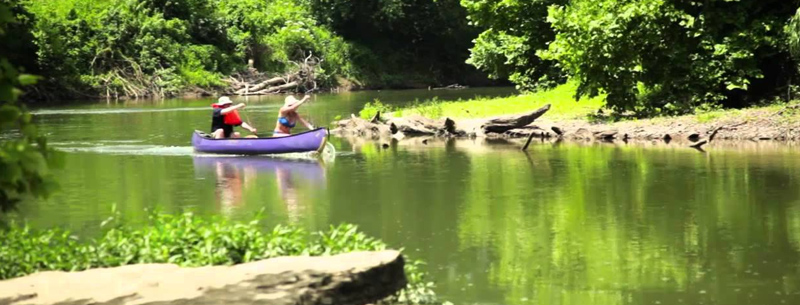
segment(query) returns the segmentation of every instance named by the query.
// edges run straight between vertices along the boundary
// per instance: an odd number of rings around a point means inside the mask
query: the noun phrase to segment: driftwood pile
[[[795,124],[786,124],[771,118],[800,109],[800,105],[792,105],[771,115],[767,115],[756,121],[745,121],[725,120],[708,124],[695,122],[690,118],[678,118],[673,121],[659,122],[619,122],[611,124],[599,124],[578,120],[563,120],[557,122],[558,126],[551,121],[535,121],[544,115],[550,108],[549,104],[534,111],[522,115],[483,119],[473,119],[455,120],[448,118],[435,120],[419,116],[411,116],[400,118],[382,118],[380,112],[368,120],[351,115],[350,119],[335,122],[332,134],[343,137],[382,140],[416,137],[425,145],[430,138],[527,138],[522,150],[528,147],[534,137],[543,141],[548,139],[582,141],[588,142],[595,141],[612,143],[616,141],[646,141],[654,143],[663,142],[669,144],[673,142],[702,151],[704,146],[718,139],[759,141],[763,140],[794,141],[800,139],[800,128]]]
[[[753,131],[734,131],[748,122],[712,126],[700,125],[683,126],[679,123],[662,126],[655,125],[647,126],[632,124],[611,125],[599,124],[591,124],[579,121],[561,121],[557,127],[551,122],[534,122],[545,114],[550,108],[549,104],[534,111],[520,115],[477,120],[456,120],[445,118],[436,120],[416,115],[399,118],[382,118],[380,112],[370,119],[364,119],[351,115],[350,119],[334,122],[333,134],[344,137],[353,137],[377,139],[396,137],[436,137],[459,138],[463,137],[510,138],[527,138],[526,144],[534,138],[541,139],[561,139],[608,142],[633,140],[662,141],[668,143],[672,141],[689,142],[685,145],[699,149],[716,138],[731,140],[752,138]],[[774,133],[783,135],[783,138],[776,137],[759,130],[754,131],[760,134],[759,139],[791,139],[800,138],[798,133],[792,130],[784,131],[776,129]]]
[[[342,120],[334,123],[335,127],[332,133],[342,136],[352,136],[374,138],[390,137],[399,134],[406,136],[467,137],[509,135],[505,133],[514,129],[524,128],[546,113],[550,108],[549,104],[532,112],[517,116],[498,117],[475,123],[459,125],[452,119],[446,118],[435,120],[417,115],[406,116],[408,117],[383,119],[379,113],[369,120],[352,115],[350,119]]]
[[[230,93],[241,96],[262,95],[292,92],[303,92],[308,93],[318,89],[315,77],[315,72],[322,60],[311,55],[307,55],[302,62],[292,62],[296,67],[286,74],[278,76],[270,75],[257,71],[253,66],[251,60],[250,65],[247,71],[230,76],[226,81],[230,84]]]
[[[469,88],[470,87],[458,84],[452,84],[447,86],[441,87],[437,87],[431,89],[435,90],[460,90]]]

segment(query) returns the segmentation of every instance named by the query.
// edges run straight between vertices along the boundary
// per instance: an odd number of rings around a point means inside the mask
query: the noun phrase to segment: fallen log
[[[593,134],[595,138],[595,139],[607,141],[612,141],[617,136],[618,132],[618,130],[614,129],[609,129],[611,130],[606,130],[594,132]]]
[[[236,73],[223,80],[230,84],[228,92],[234,94],[242,96],[282,93],[289,91],[302,92],[308,93],[318,89],[315,75],[322,60],[309,53],[305,58],[297,62],[291,61],[296,66],[289,72],[282,75],[268,75],[259,71],[253,67],[252,62],[248,69],[244,71]]]
[[[365,137],[375,139],[391,136],[392,132],[389,125],[380,123],[374,123],[351,114],[351,118],[347,120],[342,120],[334,123],[337,127],[332,130],[331,133],[342,136],[354,136]]]
[[[393,133],[401,132],[405,135],[437,135],[442,136],[456,134],[455,121],[448,118],[441,120],[434,120],[418,115],[412,115],[412,116],[401,118],[395,118],[388,121],[391,126]]]
[[[702,151],[702,146],[710,142],[709,140],[701,140],[694,144],[690,145],[691,148],[694,148],[699,150]]]
[[[236,91],[235,93],[238,95],[244,95],[248,93],[253,92],[259,91],[268,86],[284,82],[285,84],[286,80],[284,77],[275,77],[264,81],[253,86],[245,82],[245,88]]]
[[[550,109],[551,105],[548,104],[530,113],[524,115],[512,117],[503,117],[490,119],[480,126],[484,133],[503,133],[509,130],[523,127],[530,124],[543,115]]]
[[[712,142],[720,130],[729,129],[733,129],[736,127],[743,125],[747,123],[747,121],[731,125],[724,126],[719,126],[710,131],[707,139],[700,140],[699,138],[695,137],[695,133],[690,136],[691,141],[693,137],[696,141],[698,140],[700,141],[688,146],[702,151],[702,146],[703,146]]]
[[[292,89],[298,86],[300,82],[296,81],[292,81],[294,82],[287,83],[282,85],[271,87],[257,91],[240,94],[241,95],[263,95],[267,94],[278,93],[288,89]]]

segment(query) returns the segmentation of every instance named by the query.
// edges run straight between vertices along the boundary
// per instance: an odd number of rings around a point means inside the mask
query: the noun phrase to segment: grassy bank
[[[355,251],[385,250],[386,244],[359,231],[356,226],[347,224],[332,226],[329,230],[311,233],[298,228],[279,225],[270,231],[263,231],[258,221],[243,223],[231,222],[220,219],[203,219],[188,213],[176,216],[154,213],[148,226],[136,229],[120,224],[113,226],[97,239],[83,241],[67,232],[55,229],[41,231],[13,225],[8,230],[0,230],[0,279],[6,279],[49,270],[75,271],[96,268],[148,263],[171,263],[183,266],[230,265],[282,256],[308,255],[313,256],[332,255]],[[407,287],[387,301],[401,303],[422,304],[437,303],[433,290],[433,284],[425,281],[426,275],[420,268],[421,261],[407,260],[405,270],[409,283]]]
[[[800,110],[796,106],[800,101],[794,101],[790,103],[778,102],[742,109],[697,109],[694,114],[679,116],[663,116],[648,118],[638,118],[630,116],[614,116],[611,111],[604,108],[605,101],[603,96],[575,101],[574,97],[577,86],[573,81],[551,89],[528,94],[501,98],[480,98],[467,100],[447,101],[430,100],[417,103],[409,107],[398,108],[383,104],[379,101],[369,102],[359,114],[363,118],[369,119],[378,111],[389,116],[400,117],[416,114],[431,118],[449,117],[455,119],[486,118],[495,116],[519,114],[531,111],[550,103],[551,108],[543,118],[552,121],[561,121],[576,120],[596,123],[603,122],[610,123],[614,121],[646,121],[656,123],[662,123],[672,120],[699,124],[720,122],[743,121],[751,122],[769,120],[771,125],[783,125],[800,124]],[[604,114],[597,114],[602,109]]]
[[[398,108],[383,104],[379,101],[368,103],[360,113],[361,118],[370,118],[378,111],[400,117],[415,114],[433,118],[445,117],[456,118],[479,118],[510,114],[515,114],[527,112],[549,103],[553,106],[546,116],[553,118],[564,119],[572,119],[584,117],[595,112],[604,105],[604,97],[585,98],[575,102],[574,96],[577,84],[571,82],[552,89],[524,95],[500,98],[480,98],[467,100],[447,101],[431,100],[418,103],[410,107]]]

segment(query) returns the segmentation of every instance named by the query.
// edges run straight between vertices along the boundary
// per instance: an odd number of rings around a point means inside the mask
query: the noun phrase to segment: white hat
[[[285,106],[289,106],[297,102],[298,102],[297,97],[296,99],[293,95],[289,95],[285,98],[284,105]]]
[[[232,100],[228,97],[227,96],[224,96],[220,97],[217,103],[215,104],[220,106],[228,104],[232,104]]]

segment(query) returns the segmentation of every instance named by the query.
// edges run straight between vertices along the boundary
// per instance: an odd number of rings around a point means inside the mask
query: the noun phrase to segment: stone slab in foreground
[[[170,264],[145,264],[72,272],[49,271],[0,282],[0,304],[60,304],[67,305],[102,304],[295,304],[368,304],[389,296],[406,286],[403,256],[397,251],[388,250],[376,252],[357,252],[325,257],[281,257],[232,266],[216,266],[192,268],[183,268]]]

